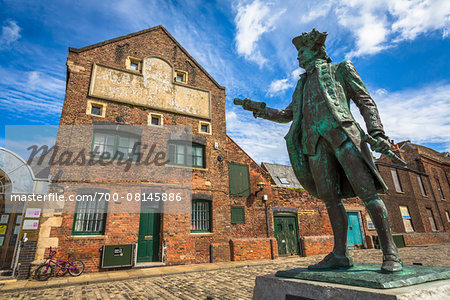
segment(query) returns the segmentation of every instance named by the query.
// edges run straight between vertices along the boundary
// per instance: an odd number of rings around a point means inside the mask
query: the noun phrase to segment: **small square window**
[[[104,118],[105,116],[106,108],[106,104],[98,102],[92,101],[93,100],[88,100],[87,103],[86,114],[98,117],[100,117]]]
[[[138,63],[134,62],[130,62],[130,69],[135,70],[137,71],[139,68],[139,67]]]
[[[150,113],[148,119],[148,124],[154,126],[163,126],[163,115],[161,114],[154,113]]]
[[[151,119],[151,124],[154,125],[160,125],[160,118],[156,117],[157,116],[152,116]]]
[[[211,134],[211,124],[209,122],[205,122],[201,121],[199,123],[199,133],[207,134]]]
[[[101,109],[102,111],[102,106],[96,105],[92,105],[91,109],[91,113],[92,115],[96,115],[101,116],[102,114]]]
[[[187,72],[182,71],[178,71],[178,69],[175,73],[175,81],[178,82],[183,83],[187,83]]]
[[[127,69],[135,71],[141,71],[142,60],[138,59],[139,58],[128,57],[126,63],[126,65]]]

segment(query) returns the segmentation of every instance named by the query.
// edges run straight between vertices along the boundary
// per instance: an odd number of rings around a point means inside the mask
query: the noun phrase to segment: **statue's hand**
[[[383,134],[379,134],[373,137],[376,141],[377,142],[372,145],[371,144],[371,149],[376,152],[381,153],[385,153],[389,150],[391,149],[391,145],[387,137]]]

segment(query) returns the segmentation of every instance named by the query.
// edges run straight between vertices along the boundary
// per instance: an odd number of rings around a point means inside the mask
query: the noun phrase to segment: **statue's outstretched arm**
[[[292,105],[290,104],[289,106],[284,109],[275,109],[266,107],[258,113],[254,113],[254,117],[259,117],[280,123],[287,123],[293,120],[293,116]]]
[[[255,118],[259,117],[267,119],[273,121],[281,123],[286,123],[292,121],[293,115],[292,109],[290,104],[287,108],[281,110],[279,109],[275,109],[266,107],[266,103],[264,102],[253,101],[247,98],[244,99],[236,98],[233,101],[235,105],[240,105],[246,110],[252,111]]]

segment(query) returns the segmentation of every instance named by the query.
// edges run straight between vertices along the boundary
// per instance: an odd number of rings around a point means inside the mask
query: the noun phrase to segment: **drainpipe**
[[[267,195],[263,195],[263,199],[265,206],[266,223],[267,233],[267,237],[270,237],[270,226],[269,213],[268,204],[267,206],[268,197]]]

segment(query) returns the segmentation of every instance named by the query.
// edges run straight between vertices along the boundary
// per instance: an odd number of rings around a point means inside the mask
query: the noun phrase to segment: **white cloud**
[[[302,22],[306,23],[314,21],[319,18],[322,17],[326,16],[329,12],[332,6],[332,1],[330,0],[326,0],[326,1],[318,3],[314,1],[315,5],[309,7],[305,14],[302,14],[301,19]]]
[[[335,12],[338,18],[339,24],[346,28],[352,33],[356,40],[356,48],[348,53],[347,57],[359,56],[369,54],[375,54],[403,40],[414,40],[418,35],[441,29],[443,39],[448,36],[450,12],[450,2],[447,0],[384,0],[377,1],[353,0],[345,0],[336,6]]]
[[[272,81],[268,88],[267,95],[272,97],[274,96],[282,93],[289,89],[294,87],[296,83],[299,78],[299,76],[302,72],[302,69],[298,68],[294,70],[288,78],[280,79]]]
[[[397,19],[392,25],[392,31],[401,34],[396,40],[410,40],[415,39],[418,35],[432,30],[443,29],[443,38],[447,36],[446,32],[448,32],[450,13],[450,2],[447,0],[417,0],[413,1],[401,0],[387,1],[389,12]]]
[[[260,67],[266,63],[267,61],[261,54],[257,47],[257,42],[264,33],[271,31],[275,29],[274,25],[277,20],[287,9],[281,9],[275,12],[272,5],[267,3],[262,3],[258,0],[256,0],[248,4],[244,3],[238,4],[235,20],[237,31],[235,38],[237,50],[238,54],[243,55],[248,60],[256,62]]]
[[[368,55],[373,55],[391,47],[395,47],[401,41],[416,39],[420,35],[440,31],[441,37],[446,39],[450,34],[450,1],[446,0],[380,0],[376,1],[358,0],[352,0],[332,1],[328,0],[302,1],[287,0],[280,2],[275,5],[257,0],[238,5],[235,20],[237,31],[236,38],[237,52],[250,61],[256,61],[261,65],[272,59],[273,55],[284,57],[290,55],[291,47],[287,41],[304,31],[308,32],[314,27],[322,31],[328,31],[332,39],[327,43],[333,46],[333,42],[340,45],[335,51],[347,53],[346,58]],[[281,18],[276,12],[284,12]],[[343,47],[343,42],[349,46]]]
[[[266,93],[270,96],[283,92],[288,89],[292,87],[293,85],[290,81],[289,83],[287,78],[284,79],[276,80],[272,81],[269,87],[268,93]]]
[[[450,151],[450,125],[449,121],[450,111],[450,98],[448,91],[450,88],[450,83],[444,84],[436,84],[417,89],[410,89],[391,93],[385,90],[380,93],[375,91],[372,96],[377,104],[384,127],[387,135],[396,141],[410,140],[417,144],[432,143],[442,143],[446,145],[446,151]],[[356,107],[352,104],[352,113],[360,124],[363,125],[363,121]]]
[[[382,7],[382,3],[377,2],[370,4],[362,0],[349,0],[342,2],[342,5],[336,7],[335,11],[338,19],[339,24],[343,26],[352,32],[356,39],[356,48],[345,56],[348,58],[365,54],[375,54],[388,47],[385,43],[389,32],[387,19]]]
[[[260,118],[254,119],[251,112],[235,109],[227,109],[226,117],[227,125],[227,134],[241,147],[258,163],[264,162],[268,162],[284,164],[290,164],[285,142],[284,137],[288,132],[290,124],[282,124],[269,121]]]
[[[47,116],[52,115],[52,119],[59,115],[61,112],[65,89],[65,81],[42,72],[34,71],[29,72],[9,69],[4,69],[0,67],[0,88],[5,91],[0,97],[0,109],[6,112],[12,113],[19,117],[26,118],[29,122],[37,121],[41,122]]]
[[[0,38],[0,49],[3,48],[9,47],[12,43],[16,41],[21,37],[20,33],[21,29],[17,24],[16,22],[11,20],[7,20],[2,27],[2,30]]]

